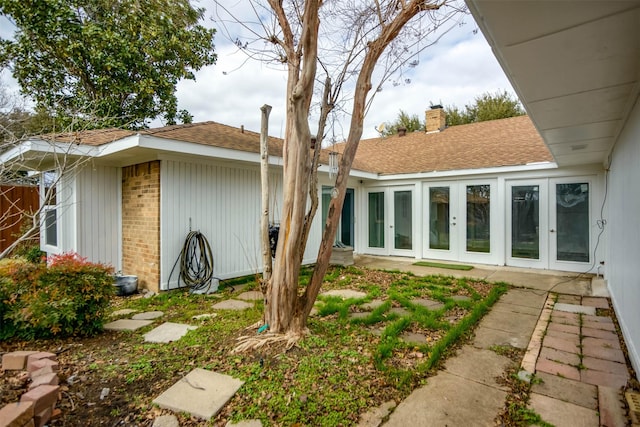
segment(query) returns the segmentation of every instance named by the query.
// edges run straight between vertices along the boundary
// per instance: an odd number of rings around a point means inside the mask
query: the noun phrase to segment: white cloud
[[[422,52],[419,57],[419,64],[397,79],[411,78],[411,83],[394,86],[391,82],[385,83],[382,91],[377,93],[364,124],[364,138],[378,136],[374,127],[383,122],[394,120],[401,109],[411,115],[417,114],[423,120],[425,110],[432,104],[442,103],[446,106],[454,105],[462,108],[481,93],[505,90],[514,92],[481,33],[473,34],[475,24],[468,15],[466,25],[455,28],[434,45]],[[264,103],[273,106],[270,118],[270,135],[283,137],[285,109],[286,72],[276,70],[256,60],[250,60],[223,36],[222,23],[208,20],[204,23],[219,29],[215,39],[216,51],[218,58],[216,65],[205,67],[196,73],[196,81],[182,81],[177,84],[178,107],[186,109],[193,115],[196,122],[210,120],[237,127],[244,125],[248,130],[260,131],[260,108]],[[348,117],[339,117],[340,122],[330,134],[334,134],[337,140],[343,139],[348,131]],[[251,12],[243,2],[228,0],[229,4],[249,21]],[[10,88],[17,87],[17,83],[4,73],[1,80]],[[2,35],[7,36],[9,31],[2,21]],[[312,116],[309,124],[314,131],[316,126]],[[150,126],[160,126],[161,122],[155,119]]]

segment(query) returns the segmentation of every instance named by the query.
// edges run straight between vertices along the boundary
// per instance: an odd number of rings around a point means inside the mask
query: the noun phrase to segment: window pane
[[[450,250],[450,237],[449,223],[450,203],[449,199],[450,195],[449,191],[449,187],[430,187],[429,204],[429,245],[430,249],[439,249]]]
[[[45,244],[52,246],[57,246],[57,228],[56,224],[57,210],[55,209],[50,209],[45,212]]]
[[[467,205],[466,209],[467,215],[467,242],[466,249],[470,252],[490,252],[490,185],[475,185],[471,186],[467,186]]]
[[[384,240],[384,194],[382,191],[377,193],[369,193],[368,201],[369,221],[369,247],[384,248],[385,243]]]
[[[539,186],[536,185],[532,186],[512,186],[512,240],[511,242],[512,250],[511,256],[517,258],[539,259]]]
[[[412,191],[394,191],[394,228],[395,232],[394,236],[396,249],[412,249]]]
[[[556,186],[557,260],[566,261],[589,262],[589,183],[575,183],[573,184],[557,184]]]

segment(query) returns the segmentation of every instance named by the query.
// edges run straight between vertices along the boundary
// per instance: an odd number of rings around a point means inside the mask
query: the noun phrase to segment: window
[[[48,252],[53,252],[58,246],[59,241],[58,200],[57,188],[58,174],[52,171],[42,173],[41,182],[41,203],[44,204],[41,217],[41,243],[42,249]]]

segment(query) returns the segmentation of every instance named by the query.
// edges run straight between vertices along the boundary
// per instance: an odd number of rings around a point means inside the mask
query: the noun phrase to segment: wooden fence
[[[23,214],[26,212],[35,212],[39,206],[39,192],[37,186],[8,186],[2,185],[0,188],[0,252],[4,250],[15,241],[20,234],[21,228],[25,219]]]

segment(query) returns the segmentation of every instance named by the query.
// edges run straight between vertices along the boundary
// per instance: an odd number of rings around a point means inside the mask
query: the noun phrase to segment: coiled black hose
[[[211,286],[213,279],[214,262],[210,245],[205,236],[198,231],[193,231],[188,234],[179,256],[172,269],[169,278],[169,282],[177,264],[180,263],[180,271],[178,281],[178,287],[191,287],[191,292],[202,291],[208,291]],[[181,280],[184,286],[179,285]]]

